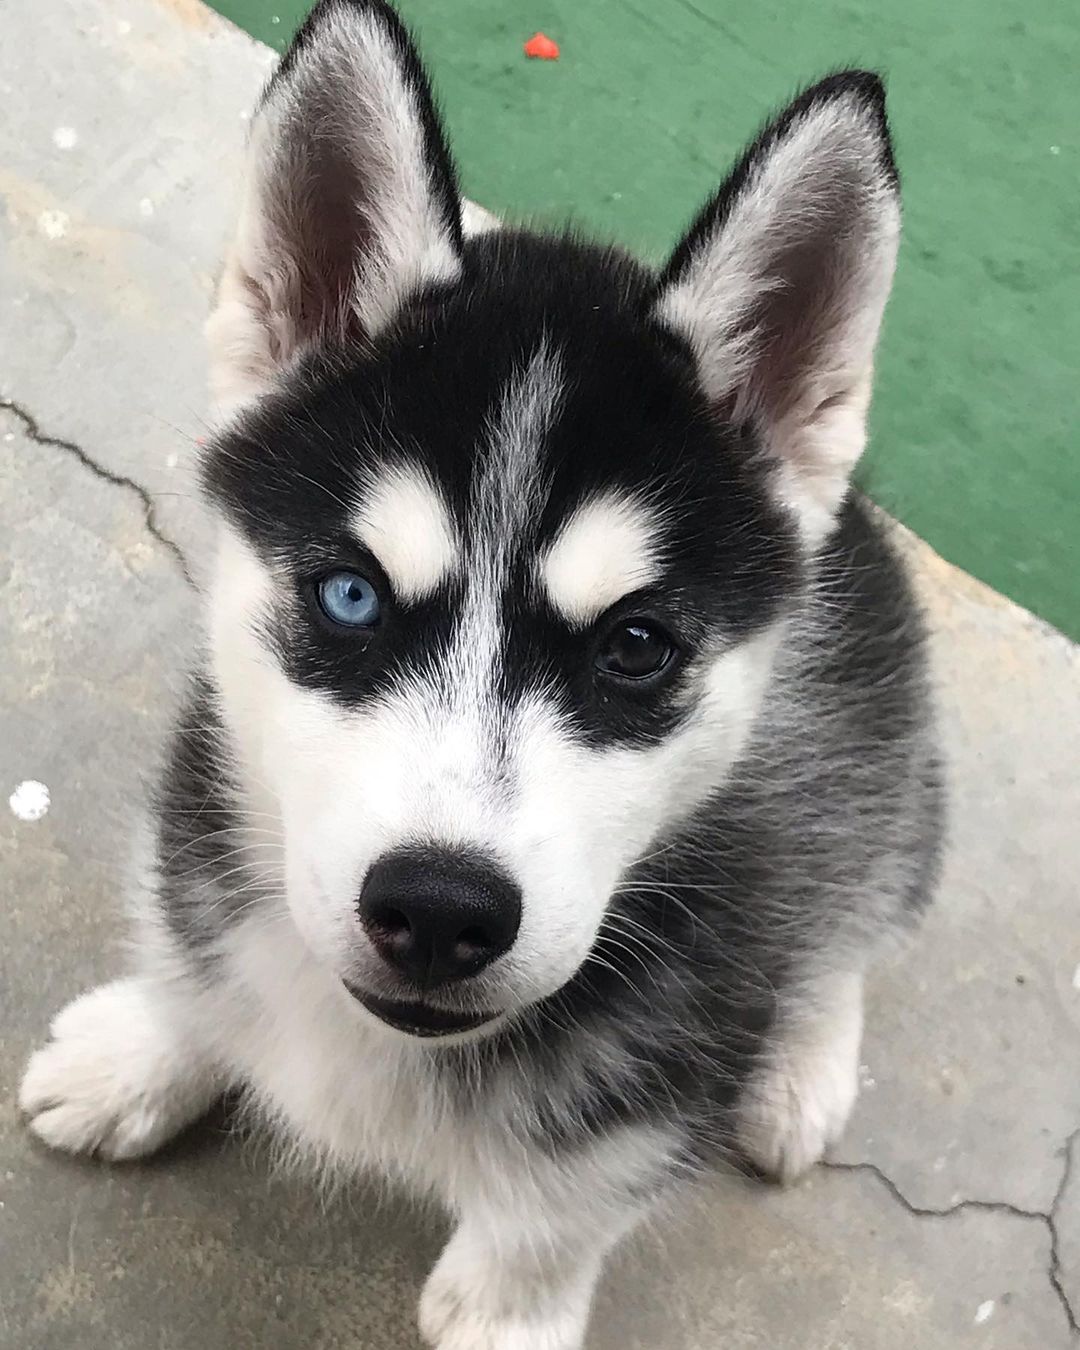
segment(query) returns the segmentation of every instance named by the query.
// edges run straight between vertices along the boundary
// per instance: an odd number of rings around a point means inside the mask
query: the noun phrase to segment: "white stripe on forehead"
[[[466,589],[459,622],[446,658],[445,671],[452,713],[470,724],[480,753],[489,752],[503,716],[493,697],[502,645],[503,595],[513,557],[543,509],[546,491],[542,453],[544,441],[559,411],[563,393],[561,362],[545,337],[525,365],[508,380],[496,409],[488,420],[484,444],[478,448],[477,475],[472,495],[470,548],[464,566]]]
[[[476,548],[496,564],[494,571],[501,573],[522,528],[535,521],[543,503],[542,449],[544,440],[556,418],[563,395],[561,362],[544,336],[526,366],[509,379],[496,412],[488,419],[486,455],[482,460],[474,492],[473,518]]]
[[[561,362],[549,344],[543,341],[500,389],[475,449],[475,469],[467,528],[462,527],[453,565],[464,589],[450,641],[429,650],[427,659],[399,684],[396,706],[410,737],[424,747],[403,788],[411,802],[409,824],[422,838],[482,847],[497,853],[497,842],[505,829],[521,743],[557,720],[539,692],[519,706],[509,706],[501,694],[500,665],[504,650],[504,594],[518,550],[531,547],[532,530],[545,503],[544,441],[558,413],[562,397]]]
[[[416,601],[432,593],[460,564],[460,548],[449,512],[439,490],[426,472],[418,465],[399,464],[388,468],[381,476],[375,477],[353,522],[354,533],[382,565],[396,596],[406,601]]]
[[[539,565],[540,577],[551,603],[571,624],[583,626],[593,621],[625,595],[655,581],[660,571],[655,514],[625,493],[611,492],[589,499],[567,520]]]

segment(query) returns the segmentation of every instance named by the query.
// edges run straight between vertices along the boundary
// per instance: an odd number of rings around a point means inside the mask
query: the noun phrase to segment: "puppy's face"
[[[419,303],[345,373],[308,369],[223,438],[210,462],[210,487],[229,512],[215,593],[214,632],[218,679],[260,777],[280,803],[287,842],[289,905],[308,942],[356,988],[397,1002],[428,987],[438,1002],[497,1012],[548,995],[571,977],[589,951],[613,890],[630,865],[720,782],[745,739],[768,670],[774,624],[795,566],[789,525],[760,482],[713,428],[687,353],[644,319],[649,282],[630,265],[562,243],[540,244],[494,235],[469,246],[459,283]],[[460,910],[459,932],[504,948],[459,980],[429,941],[430,972],[387,959],[378,924],[424,925],[413,893],[456,871],[500,906],[519,905],[516,933],[505,932],[502,916]],[[529,296],[533,274],[561,269],[569,300],[540,305]],[[400,875],[371,914],[370,889],[389,863]],[[441,908],[456,904],[445,884]]]
[[[803,563],[826,533],[861,438],[872,347],[892,265],[896,209],[879,93],[860,76],[813,90],[760,140],[658,277],[612,251],[498,231],[464,241],[454,180],[418,64],[395,20],[381,5],[320,6],[272,84],[254,127],[251,176],[238,239],[211,328],[217,388],[234,415],[207,455],[205,483],[222,517],[222,543],[211,605],[216,679],[247,777],[284,824],[288,908],[308,944],[374,1015],[409,1035],[476,1035],[571,980],[589,955],[621,880],[724,781],[748,740]],[[821,225],[826,206],[846,230]]]

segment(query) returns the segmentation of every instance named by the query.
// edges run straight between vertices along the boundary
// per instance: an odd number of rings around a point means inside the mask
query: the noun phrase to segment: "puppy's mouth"
[[[421,1038],[434,1038],[472,1031],[496,1019],[500,1014],[493,1011],[474,1013],[452,1012],[419,1002],[403,1002],[384,999],[359,990],[347,983],[346,988],[365,1009],[396,1030]]]

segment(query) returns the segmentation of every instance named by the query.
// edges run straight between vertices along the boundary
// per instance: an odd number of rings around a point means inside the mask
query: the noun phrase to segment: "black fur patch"
[[[156,794],[158,890],[162,912],[169,926],[189,952],[200,959],[212,957],[214,942],[233,919],[273,893],[280,893],[281,841],[264,829],[266,821],[249,821],[234,777],[232,756],[212,684],[201,674],[192,681],[173,735],[165,770]]]

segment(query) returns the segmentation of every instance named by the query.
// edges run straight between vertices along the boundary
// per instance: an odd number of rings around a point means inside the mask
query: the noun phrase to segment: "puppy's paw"
[[[504,1306],[502,1298],[493,1298],[494,1290],[486,1285],[479,1270],[468,1281],[460,1281],[437,1266],[425,1286],[420,1304],[419,1325],[425,1341],[436,1350],[582,1350],[588,1311],[577,1298],[553,1305],[549,1294],[533,1291],[542,1305],[517,1313]]]
[[[584,1343],[584,1325],[568,1330],[561,1320],[552,1322],[539,1319],[500,1318],[494,1321],[483,1315],[462,1313],[451,1321],[436,1340],[424,1335],[434,1350],[582,1350]]]
[[[844,1071],[819,1068],[810,1074],[779,1068],[754,1077],[747,1086],[740,1110],[738,1145],[745,1158],[764,1175],[785,1185],[792,1183],[823,1158],[828,1147],[840,1140],[857,1097],[857,1077]]]
[[[114,1160],[133,1159],[153,1152],[210,1107],[218,1087],[205,1062],[164,1023],[164,1010],[154,998],[152,986],[131,978],[100,987],[76,999],[58,1015],[51,1026],[52,1040],[30,1058],[19,1093],[19,1104],[33,1132],[49,1146],[72,1153],[92,1153]]]
[[[827,1006],[790,1025],[762,1066],[749,1077],[738,1107],[737,1145],[745,1158],[764,1175],[783,1184],[791,1184],[822,1159],[828,1147],[837,1142],[844,1131],[858,1095],[858,1066],[862,1027],[861,984],[857,979],[837,983],[839,991]]]

